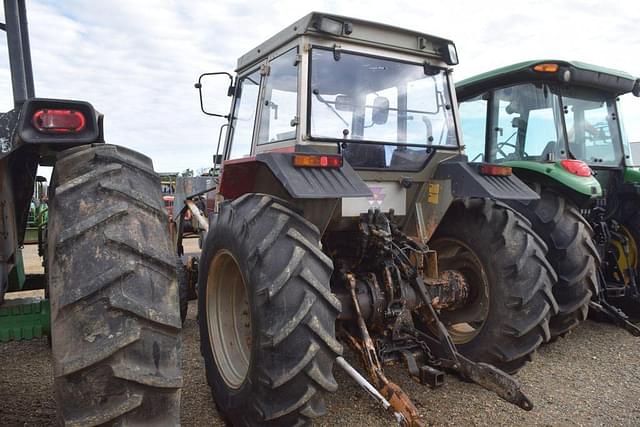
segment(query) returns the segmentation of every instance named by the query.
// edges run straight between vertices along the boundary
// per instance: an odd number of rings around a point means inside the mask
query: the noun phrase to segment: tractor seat
[[[557,143],[554,141],[549,141],[540,155],[539,160],[544,162],[549,161],[549,155],[552,154],[556,155],[556,151]]]

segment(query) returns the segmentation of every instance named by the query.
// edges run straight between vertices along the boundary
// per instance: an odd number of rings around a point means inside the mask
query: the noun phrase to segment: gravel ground
[[[551,425],[606,426],[640,426],[640,340],[611,325],[588,321],[566,337],[541,348],[533,362],[524,368],[518,376],[523,388],[536,407],[530,412],[525,412],[500,400],[493,394],[473,384],[464,383],[449,375],[444,386],[436,390],[431,390],[410,380],[403,368],[389,367],[386,372],[391,379],[396,382],[411,396],[426,422],[432,425],[463,425],[467,426],[508,425],[547,426]],[[52,394],[50,349],[45,339],[35,341],[0,344],[0,426],[43,426],[55,423],[55,406]],[[196,305],[192,301],[184,330],[182,422],[184,426],[224,425],[213,408],[210,392],[205,380],[203,363],[199,351],[199,339],[195,317]],[[339,391],[327,399],[328,414],[314,424],[321,426],[389,426],[393,421],[372,400],[341,371],[336,370]],[[347,359],[356,364],[357,358],[347,352]]]

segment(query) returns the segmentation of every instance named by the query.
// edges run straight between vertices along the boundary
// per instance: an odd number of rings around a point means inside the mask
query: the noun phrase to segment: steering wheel
[[[510,141],[508,140],[505,141],[497,144],[496,149],[497,147],[497,152],[503,156],[506,159],[510,156],[504,152],[502,148],[506,146],[514,149],[514,152],[517,148],[516,145],[507,141]],[[529,155],[524,151],[523,150],[522,154],[524,158],[529,158]]]

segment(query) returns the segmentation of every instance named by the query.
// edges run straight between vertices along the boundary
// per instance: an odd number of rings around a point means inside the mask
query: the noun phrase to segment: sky
[[[554,58],[584,61],[619,69],[640,76],[640,9],[636,0],[600,1],[587,0],[543,1],[530,0],[492,1],[380,1],[376,0],[318,1],[277,0],[272,2],[233,0],[147,0],[59,1],[27,0],[36,91],[37,96],[87,100],[105,116],[105,134],[107,142],[128,146],[151,157],[157,171],[179,171],[209,167],[215,150],[219,127],[225,121],[203,115],[200,111],[197,90],[192,86],[202,72],[233,71],[238,57],[312,10],[329,12],[404,27],[455,40],[461,64],[455,68],[454,79],[459,80],[493,68],[529,59]],[[632,140],[640,140],[640,98],[625,100],[627,132]],[[11,96],[6,52],[0,58],[0,93],[7,101]],[[208,105],[228,114],[230,100],[223,92],[208,100]]]

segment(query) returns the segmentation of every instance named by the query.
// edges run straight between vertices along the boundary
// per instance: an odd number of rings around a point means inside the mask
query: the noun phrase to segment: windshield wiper
[[[312,93],[315,95],[318,100],[319,101],[325,105],[342,121],[345,126],[349,127],[349,123],[335,110],[333,106],[331,106],[329,101],[325,100],[319,93],[319,89],[313,89]]]

